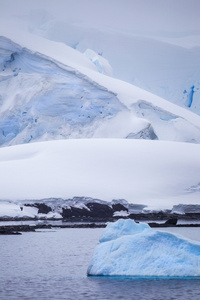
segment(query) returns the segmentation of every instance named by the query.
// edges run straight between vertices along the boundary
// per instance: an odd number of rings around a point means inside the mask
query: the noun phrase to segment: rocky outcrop
[[[49,224],[29,225],[16,225],[0,226],[0,235],[20,235],[22,231],[23,232],[35,232],[36,230],[43,229],[62,228],[102,228],[106,227],[106,224],[87,223],[73,224],[69,224],[65,223],[67,224],[59,224],[61,225],[53,224]]]
[[[176,218],[172,218],[168,219],[165,223],[165,225],[171,226],[169,225],[173,226],[177,224],[178,219]]]
[[[51,210],[52,211],[51,207],[50,207],[47,205],[43,203],[35,203],[33,204],[24,204],[24,206],[27,206],[34,207],[38,208],[38,213],[44,214],[48,214]]]
[[[0,235],[21,235],[21,232],[19,232],[15,230],[14,230],[11,228],[5,228],[1,227],[3,228],[0,227]]]
[[[122,204],[126,201],[123,200],[122,203],[118,202],[115,200],[111,203],[99,200],[100,199],[95,199],[80,197],[76,197],[68,200],[64,200],[58,199],[60,200],[55,199],[50,201],[45,199],[44,202],[32,202],[24,204],[24,206],[34,207],[38,209],[38,215],[42,214],[41,219],[45,217],[49,212],[58,212],[63,220],[73,222],[83,221],[98,222],[106,222],[118,218],[113,216],[115,212],[128,212],[128,209]]]
[[[130,204],[123,199],[119,200],[113,200],[112,202],[108,202],[98,199],[83,197],[75,197],[71,199],[51,198],[39,200],[31,200],[15,202],[13,206],[12,201],[6,202],[7,215],[0,215],[0,221],[10,220],[8,221],[21,220],[61,220],[69,222],[103,222],[114,221],[120,218],[129,218],[138,221],[151,222],[164,221],[161,223],[167,222],[166,226],[175,225],[179,219],[192,221],[200,220],[199,205],[183,205],[175,206],[171,210],[159,211],[148,211],[147,206],[139,204]],[[12,210],[9,217],[9,204]]]
[[[158,223],[154,222],[149,223],[149,226],[152,227],[173,227],[177,225],[178,219],[176,218],[169,218],[166,222],[162,223]]]
[[[113,213],[116,211],[120,211],[122,210],[127,211],[127,210],[123,205],[119,204],[110,205],[96,202],[89,202],[82,208],[75,207],[65,208],[62,209],[62,215],[64,220],[73,221],[94,221],[98,222],[105,221],[109,221],[113,220]]]

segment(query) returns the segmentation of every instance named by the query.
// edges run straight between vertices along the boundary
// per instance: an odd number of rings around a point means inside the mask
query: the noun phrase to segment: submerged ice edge
[[[118,280],[200,280],[200,276],[158,276],[138,275],[91,275],[87,273],[87,277],[90,279],[95,279]]]

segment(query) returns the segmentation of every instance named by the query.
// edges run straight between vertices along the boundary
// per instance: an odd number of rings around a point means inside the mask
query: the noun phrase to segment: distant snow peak
[[[51,21],[55,19],[49,12],[44,9],[32,9],[29,14],[29,23],[30,21],[29,29],[31,30],[33,27],[35,30],[36,26],[38,28],[45,27],[45,23],[46,24]]]
[[[190,214],[194,213],[196,214],[200,214],[200,205],[196,204],[177,204],[179,205],[174,205],[172,211],[172,213],[181,214]]]

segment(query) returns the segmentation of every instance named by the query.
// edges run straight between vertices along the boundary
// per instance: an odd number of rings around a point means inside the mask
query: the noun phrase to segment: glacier
[[[36,44],[40,42],[34,37],[29,49],[25,42],[21,45],[8,38],[1,36],[0,42],[0,145],[4,146],[57,139],[76,138],[122,138],[172,140],[185,142],[200,143],[200,117],[177,106],[171,105],[165,100],[128,84],[92,70],[93,63],[89,68],[74,69],[73,60],[77,61],[77,55],[76,51],[66,46],[66,53],[72,57],[72,63],[66,64],[65,56],[60,56],[60,61],[50,56],[55,50],[59,53],[62,46],[49,44],[50,50],[46,52],[40,43],[40,52],[36,52],[32,43]],[[102,57],[88,50],[88,66],[91,58]],[[86,58],[84,54],[79,54],[78,57],[84,67]],[[107,65],[103,60],[102,64]]]
[[[123,109],[123,105],[117,98],[115,94],[102,87],[92,82],[69,68],[67,69],[44,57],[38,54],[34,54],[5,38],[1,37],[0,40],[1,47],[0,60],[0,86],[1,90],[0,113],[0,145],[6,144],[12,141],[12,143],[26,143],[37,140],[59,138],[79,137],[83,135],[91,136],[91,126],[95,127],[101,119],[110,118]]]
[[[109,223],[103,232],[100,238],[100,243],[96,248],[88,268],[87,273],[90,276],[125,276],[148,277],[182,277],[200,277],[200,243],[185,238],[180,235],[176,235],[166,232],[156,231],[152,229],[146,224],[140,223],[138,224],[131,220],[125,220],[121,219],[114,223]]]
[[[159,36],[155,32],[159,27],[155,26],[154,33],[134,32],[132,25],[132,14],[136,10],[131,10],[129,27],[121,14],[121,9],[129,13],[121,0],[115,6],[120,15],[113,23],[113,29],[109,24],[112,19],[102,4],[103,14],[100,16],[95,4],[92,16],[84,5],[78,13],[76,4],[72,13],[68,10],[63,10],[61,5],[51,3],[47,6],[42,0],[28,1],[19,0],[19,6],[13,6],[9,0],[3,3],[0,13],[0,147],[0,200],[16,200],[54,198],[92,197],[110,201],[114,199],[125,199],[130,202],[150,207],[186,204],[199,204],[199,145],[200,141],[199,90],[199,55],[197,34],[192,44],[183,45],[192,33],[185,33],[181,39],[176,35],[172,37],[174,26],[168,36],[171,40],[167,41],[166,34]],[[62,21],[54,15],[56,11],[64,14]],[[173,96],[175,104],[160,97],[164,95],[167,100]],[[114,2],[103,1],[111,8]],[[94,18],[99,20],[97,26],[93,26]],[[186,107],[187,100],[192,101],[190,108]],[[68,5],[69,1],[58,1],[63,4]],[[101,18],[107,14],[107,22]],[[194,85],[193,94],[190,90]],[[175,44],[182,41],[182,45]],[[128,1],[132,8],[133,3]]]
[[[200,43],[199,26],[198,18],[195,11],[200,10],[197,3],[190,5],[188,1],[184,2],[185,11],[188,11],[187,15],[180,13],[177,20],[169,8],[173,11],[179,11],[181,6],[178,2],[172,2],[165,0],[165,12],[163,10],[164,4],[157,4],[154,8],[147,1],[143,7],[149,7],[150,15],[148,9],[138,8],[139,4],[132,1],[124,5],[123,1],[118,1],[117,4],[112,1],[105,1],[101,8],[98,3],[89,5],[92,12],[89,15],[87,9],[79,3],[77,5],[82,13],[77,20],[77,12],[70,2],[70,10],[66,8],[66,15],[61,17],[62,11],[58,15],[59,5],[52,10],[52,7],[45,7],[41,8],[42,4],[36,9],[29,2],[29,6],[26,10],[27,19],[23,23],[23,27],[27,27],[32,34],[43,37],[48,40],[60,42],[78,50],[83,53],[89,48],[97,53],[101,53],[103,57],[108,60],[113,70],[113,75],[117,78],[138,86],[185,108],[185,99],[184,90],[189,90],[192,85],[196,87],[193,104],[188,108],[195,113],[200,113],[199,92],[199,68],[200,64],[199,55],[199,47]],[[112,6],[115,6],[116,14],[112,14]],[[164,13],[166,18],[163,19],[158,16]],[[194,16],[191,21],[189,16]],[[65,5],[69,4],[65,0]],[[64,5],[60,3],[60,8]],[[103,19],[99,16],[104,15]]]

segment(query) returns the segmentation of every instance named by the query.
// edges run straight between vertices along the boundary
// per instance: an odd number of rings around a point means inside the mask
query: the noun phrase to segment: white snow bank
[[[58,212],[53,212],[51,211],[47,214],[45,214],[39,213],[37,216],[38,219],[62,219],[61,213],[60,215]]]
[[[18,219],[23,218],[23,219],[27,218],[48,219],[59,219],[63,217],[57,212],[53,212],[51,211],[47,214],[38,213],[38,208],[34,207],[27,206],[23,205],[23,202],[19,203],[14,203],[10,201],[0,201],[0,218],[6,219],[7,218],[13,218]]]
[[[92,259],[88,268],[88,275],[99,276],[145,276],[168,277],[193,277],[200,276],[200,243],[185,239],[181,236],[175,235],[165,232],[155,231],[145,224],[137,224],[133,221],[129,220],[119,220],[115,223],[110,223],[104,230],[100,239],[100,243],[96,248]],[[109,241],[104,237],[109,237]]]
[[[4,20],[0,19],[0,36],[4,36],[10,39],[16,43],[19,44],[24,48],[31,49],[32,53],[40,53],[44,55],[65,65],[70,66],[75,69],[83,72],[89,68],[90,70],[97,71],[97,69],[94,65],[85,55],[74,49],[62,43],[58,42],[51,41],[42,37],[34,35],[35,34],[29,33],[27,29],[23,27],[23,24],[17,24],[11,20]],[[12,29],[15,28],[15,30]]]
[[[130,203],[134,203],[146,205],[161,209],[164,208],[172,208],[172,206],[180,203],[187,204],[200,204],[200,191],[196,190],[192,192],[188,192],[189,188],[199,183],[200,165],[200,145],[185,143],[143,140],[123,139],[68,139],[70,140],[53,141],[20,145],[8,147],[0,148],[0,199],[5,200],[25,200],[32,199],[57,198],[68,199],[77,196],[82,196],[95,198],[110,201],[114,199],[125,199]]]
[[[115,217],[119,216],[117,217],[125,217],[129,216],[129,213],[127,211],[121,210],[122,211],[118,211],[114,212],[113,216]]]
[[[1,201],[0,204],[0,217],[7,218],[5,217],[14,218],[35,218],[38,214],[38,209],[35,207],[29,207],[13,203],[12,203]]]

